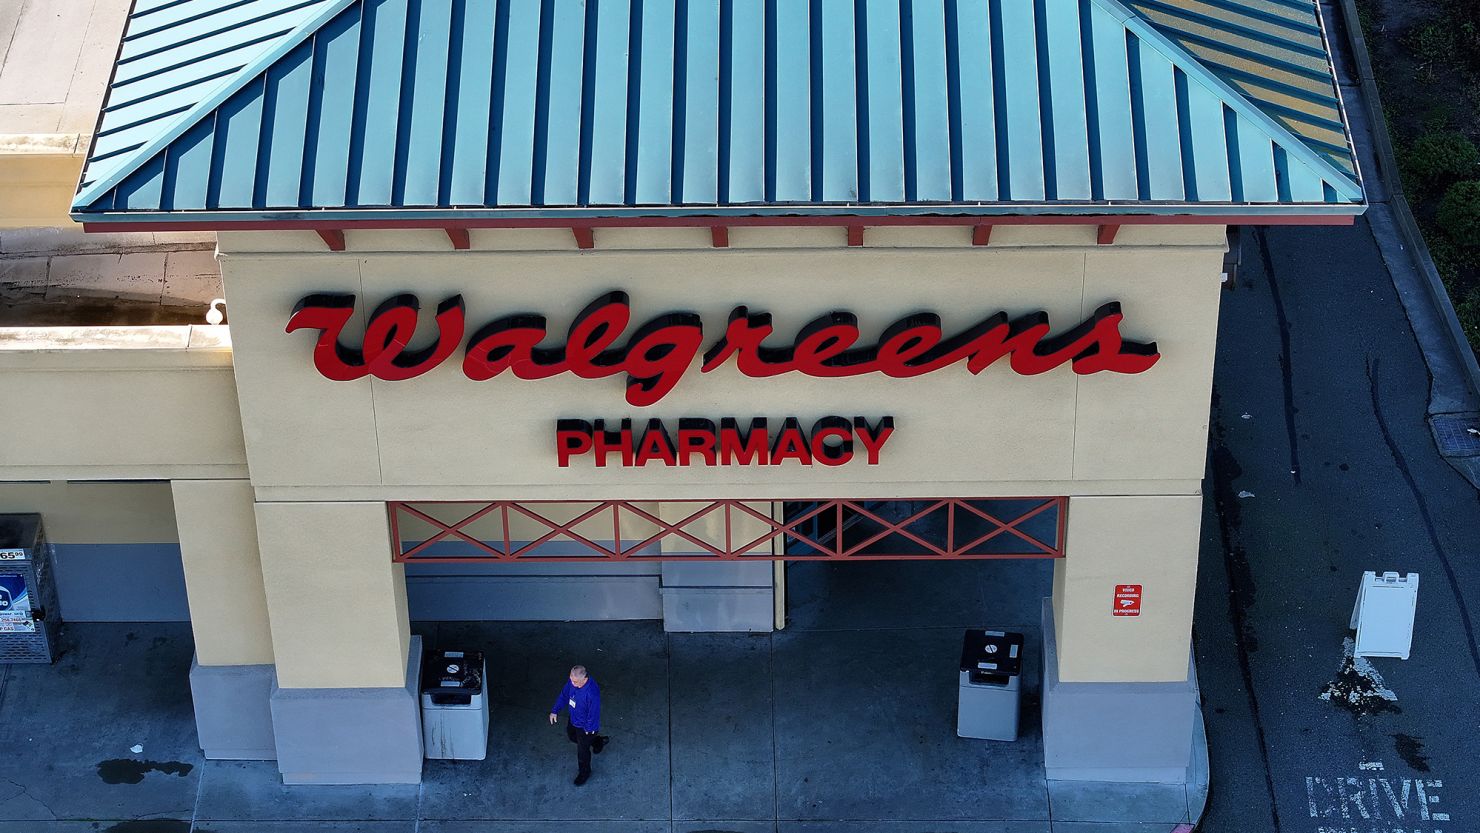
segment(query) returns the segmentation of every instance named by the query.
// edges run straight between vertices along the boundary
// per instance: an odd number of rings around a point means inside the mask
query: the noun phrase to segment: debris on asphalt
[[[139,744],[130,747],[130,752],[135,754],[139,754],[143,752],[143,746]]]
[[[1246,490],[1242,490],[1236,496],[1241,499],[1245,499],[1255,497],[1255,494],[1251,492]]]
[[[1354,640],[1348,637],[1343,640],[1344,657],[1336,678],[1329,682],[1320,694],[1320,698],[1350,711],[1358,717],[1386,711],[1399,712],[1396,693],[1386,687],[1379,672],[1366,658],[1354,656]]]

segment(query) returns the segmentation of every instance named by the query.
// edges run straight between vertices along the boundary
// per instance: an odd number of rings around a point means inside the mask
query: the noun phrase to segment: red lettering
[[[722,465],[748,465],[753,464],[766,465],[770,463],[767,421],[762,418],[752,419],[748,430],[742,433],[738,427],[736,420],[732,418],[723,418],[719,433],[719,454]]]
[[[630,319],[630,304],[625,292],[610,292],[598,298],[586,307],[574,320],[569,330],[565,350],[565,363],[575,376],[588,379],[602,378],[620,372],[623,355],[617,351],[607,352],[628,326]]]
[[[769,362],[761,357],[767,352],[762,343],[773,331],[770,313],[752,314],[743,306],[733,310],[725,333],[705,354],[701,372],[709,372],[723,364],[731,355],[735,355],[737,368],[743,375],[754,378],[765,378],[778,375],[791,369],[789,357],[777,362]]]
[[[485,381],[516,365],[532,364],[534,352],[546,335],[546,322],[544,317],[535,315],[516,315],[501,318],[479,329],[471,338],[464,357],[463,370],[465,377],[475,381]]]
[[[852,425],[845,419],[833,415],[818,420],[813,426],[811,440],[811,452],[815,461],[826,466],[840,466],[850,461],[854,457]],[[838,439],[837,444],[829,444],[829,439]]]
[[[633,436],[630,420],[623,419],[620,424],[620,430],[615,432],[606,430],[602,421],[597,421],[593,439],[595,463],[599,467],[604,467],[607,463],[607,456],[614,452],[620,454],[621,465],[631,467],[634,461]]]
[[[630,404],[641,407],[654,404],[671,391],[692,364],[702,345],[702,321],[694,313],[675,313],[651,321],[635,334],[627,349],[625,366],[629,373],[626,398]]]
[[[870,427],[865,417],[856,417],[854,421],[854,434],[858,440],[864,447],[866,453],[868,465],[877,465],[879,461],[879,455],[882,448],[894,431],[894,422],[893,417],[885,416],[878,421],[878,425]]]
[[[942,338],[942,330],[939,317],[933,314],[924,313],[905,318],[897,322],[884,332],[878,349],[877,369],[889,377],[904,378],[921,375],[935,369],[931,364],[917,365],[910,363],[937,348]]]
[[[347,294],[315,294],[304,297],[295,307],[286,328],[288,334],[300,329],[316,329],[320,331],[313,353],[314,367],[325,377],[333,381],[349,381],[361,378],[368,373],[362,351],[345,348],[338,342],[344,327],[353,315],[355,296]]]
[[[796,418],[790,417],[785,420],[771,450],[770,465],[779,465],[789,459],[793,459],[804,465],[812,465],[811,455],[807,440]]]
[[[1117,303],[1101,306],[1097,311],[1091,335],[1091,344],[1073,358],[1072,365],[1075,373],[1082,375],[1105,371],[1129,374],[1141,373],[1153,366],[1161,358],[1154,345],[1124,341],[1119,329],[1123,316]]]
[[[715,426],[712,421],[704,419],[685,419],[680,420],[677,434],[678,450],[678,462],[680,466],[690,466],[690,455],[699,455],[707,466],[716,466],[716,448],[717,440]]]
[[[677,461],[674,446],[661,422],[656,419],[651,419],[648,424],[638,448],[635,461],[637,466],[644,466],[648,461],[657,460],[668,466],[677,466]]]
[[[439,305],[435,318],[439,335],[434,343],[419,350],[407,352],[407,348],[416,331],[419,313],[419,303],[415,295],[403,294],[384,301],[370,316],[363,347],[370,376],[389,381],[406,380],[423,374],[447,359],[462,341],[465,325],[463,300],[459,294],[445,300]]]
[[[845,362],[840,364],[829,363],[843,356],[860,337],[856,317],[849,313],[835,312],[807,324],[798,335],[791,359],[791,368],[813,377],[838,377],[854,375],[867,371],[858,364]]]
[[[568,467],[571,458],[590,451],[593,445],[592,426],[588,421],[571,419],[562,419],[557,422],[556,436],[558,467]]]
[[[700,372],[710,372],[732,360],[741,376],[767,378],[792,371],[819,378],[851,377],[879,371],[892,378],[916,377],[964,361],[968,372],[978,374],[1005,357],[1016,373],[1034,376],[1070,363],[1076,374],[1145,372],[1160,360],[1155,344],[1126,341],[1119,330],[1124,318],[1118,303],[1110,302],[1068,331],[1052,336],[1047,315],[1041,311],[1013,318],[999,312],[948,338],[936,314],[922,312],[903,317],[884,330],[876,344],[862,346],[856,315],[838,310],[812,320],[786,345],[767,345],[774,331],[771,314],[734,308],[723,333],[702,355]],[[614,290],[596,298],[575,317],[562,344],[541,347],[548,334],[546,318],[535,314],[508,315],[478,329],[467,342],[461,368],[468,378],[482,382],[509,370],[519,379],[538,380],[568,372],[580,378],[598,379],[626,372],[628,403],[641,408],[655,404],[675,388],[703,351],[704,325],[697,312],[676,312],[652,318],[617,347],[632,320],[628,295]],[[287,333],[306,328],[320,332],[313,349],[314,368],[331,381],[349,381],[368,376],[393,381],[418,377],[447,360],[462,341],[466,325],[462,297],[453,296],[440,303],[435,317],[436,339],[413,350],[419,316],[418,298],[406,293],[389,298],[368,316],[361,348],[347,347],[340,341],[356,307],[353,294],[316,294],[303,297],[287,323]],[[751,440],[737,434],[731,439],[735,449],[749,451]]]

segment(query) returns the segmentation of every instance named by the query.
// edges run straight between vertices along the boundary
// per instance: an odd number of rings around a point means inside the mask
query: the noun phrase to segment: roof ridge
[[[340,13],[361,0],[324,0],[324,5],[310,17],[244,66],[232,77],[209,94],[173,118],[165,129],[137,148],[127,152],[127,157],[113,165],[108,173],[79,190],[73,202],[74,206],[90,205],[125,180],[195,125],[202,117],[214,111],[232,96],[264,73],[274,64],[304,42]],[[88,172],[84,166],[83,177]]]
[[[1360,201],[1365,197],[1360,183],[1328,161],[1307,144],[1305,140],[1280,123],[1236,88],[1225,81],[1191,52],[1177,43],[1143,15],[1118,0],[1091,0],[1096,4],[1118,18],[1123,25],[1177,66],[1196,76],[1197,80],[1225,99],[1225,103],[1269,132],[1276,141],[1285,140],[1287,155],[1295,158],[1312,168],[1345,199]]]

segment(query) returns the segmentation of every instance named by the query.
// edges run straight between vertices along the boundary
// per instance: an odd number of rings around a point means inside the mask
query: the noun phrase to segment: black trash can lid
[[[998,676],[1016,676],[1021,673],[1024,635],[1020,633],[990,630],[972,629],[965,632],[961,657],[960,671],[982,671]]]
[[[424,659],[421,688],[423,693],[446,693],[479,694],[484,688],[482,679],[484,656],[482,651],[439,650],[429,652]]]

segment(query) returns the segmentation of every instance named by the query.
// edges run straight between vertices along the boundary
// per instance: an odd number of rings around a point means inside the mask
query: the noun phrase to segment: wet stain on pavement
[[[1255,602],[1256,587],[1247,551],[1237,539],[1242,522],[1240,505],[1233,484],[1243,473],[1242,467],[1223,441],[1224,431],[1221,421],[1215,419],[1213,428],[1214,440],[1211,448],[1212,462],[1211,467],[1214,497],[1229,575],[1231,592],[1230,620],[1244,650],[1250,653],[1257,652],[1259,647],[1257,636],[1244,614]]]
[[[1270,820],[1275,831],[1281,828],[1268,746],[1253,678],[1251,655],[1258,650],[1258,641],[1247,612],[1254,603],[1256,586],[1247,551],[1241,540],[1242,514],[1234,483],[1243,473],[1243,469],[1228,446],[1226,432],[1221,416],[1219,392],[1215,381],[1211,394],[1211,414],[1210,470],[1214,504],[1229,589],[1228,617],[1236,639],[1238,662],[1258,745],[1269,802]]]
[[[193,765],[181,762],[164,762],[130,759],[111,759],[97,763],[98,775],[106,784],[141,784],[148,773],[155,772],[183,777],[193,770]]]
[[[1410,768],[1417,772],[1429,772],[1428,756],[1421,754],[1424,746],[1422,739],[1401,733],[1393,734],[1396,752]]]
[[[142,819],[121,822],[105,829],[103,833],[189,833],[191,826],[191,822],[187,820],[171,819]],[[208,833],[202,830],[197,833]]]
[[[1294,403],[1291,337],[1291,326],[1286,312],[1264,228],[1255,227],[1254,234],[1265,275],[1268,281],[1277,322],[1280,342],[1280,363],[1283,400],[1283,408],[1289,456],[1289,472],[1294,484],[1298,486],[1301,482],[1298,438],[1310,439],[1308,434],[1297,434],[1296,417],[1300,410]]]

